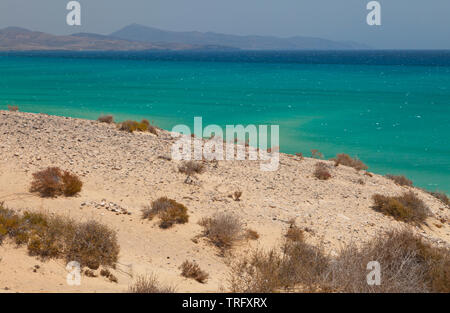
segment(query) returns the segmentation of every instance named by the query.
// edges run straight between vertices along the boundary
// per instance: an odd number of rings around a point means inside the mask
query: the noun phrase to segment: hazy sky
[[[169,30],[184,31],[209,31],[233,34],[242,34],[271,35],[284,37],[297,35],[318,37],[335,40],[350,40],[364,43],[376,48],[441,49],[450,49],[450,0],[379,0],[382,7],[382,26],[367,26],[366,21],[366,6],[369,0],[184,0],[79,0],[82,7],[82,26],[70,27],[66,25],[66,6],[69,0],[0,0],[0,27],[17,26],[57,34],[65,34],[79,32],[92,32],[107,34],[131,23],[137,23]]]

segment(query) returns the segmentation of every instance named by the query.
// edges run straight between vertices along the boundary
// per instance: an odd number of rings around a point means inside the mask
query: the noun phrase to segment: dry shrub
[[[205,171],[205,167],[203,163],[196,161],[191,161],[186,161],[179,165],[178,169],[180,173],[186,174],[187,176],[185,182],[185,183],[189,183],[191,179],[191,177],[195,177],[196,174],[201,174]]]
[[[359,248],[352,244],[342,249],[337,257],[331,258],[325,255],[322,248],[309,245],[302,241],[293,242],[289,241],[280,249],[273,249],[268,252],[256,251],[233,264],[231,268],[229,280],[231,292],[276,292],[290,290],[298,290],[312,292],[377,292],[439,292],[448,293],[450,289],[450,249],[433,246],[406,229],[389,231],[385,234],[381,234]],[[381,267],[381,285],[369,285],[366,279],[370,271],[366,266],[373,261],[377,261]]]
[[[66,260],[70,261],[74,260],[79,262],[83,266],[87,266],[92,269],[96,269],[101,265],[110,266],[114,266],[117,261],[119,252],[119,248],[115,231],[106,226],[95,221],[89,221],[77,225],[74,234],[66,240],[67,248],[65,252]]]
[[[73,196],[80,192],[82,188],[83,183],[81,181],[76,175],[71,173],[67,171],[64,171],[62,177],[62,191],[65,196]]]
[[[142,218],[152,220],[155,216],[159,216],[160,220],[160,228],[169,228],[175,224],[183,224],[188,222],[189,216],[187,212],[187,208],[182,204],[172,199],[166,197],[162,197],[154,201],[153,200],[151,207],[147,207],[142,210]]]
[[[373,194],[374,208],[382,213],[393,217],[398,220],[406,222],[423,223],[430,214],[430,210],[423,201],[416,196],[413,192],[407,192],[400,196],[396,196],[392,197],[379,194]]]
[[[278,292],[301,285],[303,290],[312,291],[319,289],[326,276],[326,269],[328,268],[329,260],[323,252],[322,248],[309,245],[301,240],[297,241],[287,240],[285,244],[279,249],[273,249],[266,252],[261,250],[257,250],[240,260],[232,264],[229,279],[230,288],[232,292],[257,293]]]
[[[32,174],[34,179],[31,184],[31,192],[38,192],[44,197],[53,197],[58,195],[62,192],[61,188],[62,184],[62,174],[61,170],[57,167],[49,167],[46,169]]]
[[[402,175],[396,175],[388,174],[384,176],[393,181],[398,185],[403,186],[407,186],[411,187],[413,186],[413,182],[404,176]]]
[[[236,293],[266,293],[279,291],[283,285],[281,278],[280,269],[283,262],[281,255],[277,250],[271,250],[267,252],[260,250],[256,250],[250,255],[232,264],[228,280],[230,291]]]
[[[362,170],[367,170],[368,166],[363,163],[363,162],[356,158],[351,157],[347,154],[341,153],[343,154],[337,154],[336,158],[329,159],[334,161],[336,166],[342,165],[351,167],[359,171]]]
[[[187,260],[185,260],[180,267],[182,271],[181,275],[187,278],[191,278],[194,279],[200,283],[205,283],[209,276],[209,274],[202,270],[200,268],[198,264],[194,262],[191,262]]]
[[[403,293],[432,292],[450,292],[450,250],[443,248],[437,248],[423,241],[423,239],[415,235],[408,229],[390,231],[377,237],[358,249],[355,245],[351,245],[341,251],[340,255],[331,264],[329,278],[326,285],[331,291],[344,292],[399,292]],[[367,264],[372,261],[377,261],[381,267],[381,284],[371,286],[367,284],[366,278],[368,273]]]
[[[2,204],[0,207],[0,240],[7,235],[13,239],[19,245],[26,244],[29,254],[39,256],[45,258],[63,258],[67,261],[77,261],[83,266],[87,266],[92,269],[96,269],[101,265],[114,267],[118,259],[119,249],[115,232],[106,226],[94,221],[84,222],[80,223],[66,217],[54,216],[42,213],[24,212],[22,216],[17,215],[11,210],[4,208]]]
[[[97,120],[102,123],[106,123],[110,124],[114,122],[114,117],[111,115],[101,115]]]
[[[139,123],[135,121],[129,120],[125,120],[127,121],[122,122],[119,127],[119,130],[126,131],[131,133],[137,130],[138,130]]]
[[[315,167],[314,176],[319,179],[322,180],[327,180],[332,177],[331,176],[331,175],[326,164],[321,162],[317,163],[316,163]]]
[[[290,241],[288,239],[282,248],[283,258],[283,262],[280,269],[280,280],[283,284],[281,286],[287,289],[290,288],[301,287],[303,291],[307,291],[311,292],[321,290],[323,285],[323,281],[327,278],[327,270],[329,266],[330,260],[322,245],[316,246],[308,244],[302,240],[298,241]]]
[[[304,158],[303,153],[299,152],[300,153],[295,153],[296,156],[301,160],[305,159]]]
[[[149,132],[153,134],[158,135],[157,129],[155,126],[151,125],[149,121],[145,119],[144,119],[140,122],[129,120],[125,121],[120,124],[119,129],[120,130],[131,132],[137,131],[144,132]]]
[[[160,226],[162,228],[169,228],[173,226],[175,224],[183,224],[188,222],[189,217],[187,213],[187,209],[183,204],[177,203],[172,206],[166,211],[162,212],[160,215],[160,221],[161,219]]]
[[[17,112],[19,110],[18,106],[12,105],[8,105],[8,110],[11,112]]]
[[[216,213],[213,217],[209,218],[204,218],[198,223],[204,227],[204,231],[203,235],[208,238],[211,242],[223,251],[227,249],[231,248],[235,241],[241,238],[243,230],[242,225],[238,217],[235,216],[228,213]]]
[[[81,181],[76,175],[71,173],[67,171],[61,171],[61,169],[57,167],[48,167],[47,169],[34,173],[33,174],[33,179],[30,190],[32,192],[38,192],[43,197],[53,197],[64,194],[66,196],[73,196],[80,192],[83,185]]]
[[[161,285],[157,278],[154,274],[151,274],[146,276],[139,276],[133,284],[129,286],[128,293],[141,293],[143,294],[148,293],[175,293],[175,288],[171,286],[165,286]]]

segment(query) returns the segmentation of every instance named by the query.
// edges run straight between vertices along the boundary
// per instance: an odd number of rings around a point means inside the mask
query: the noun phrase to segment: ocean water
[[[363,51],[357,52],[204,52],[75,53],[71,52],[21,53],[0,53],[0,108],[4,109],[8,103],[18,105],[21,111],[36,112],[92,119],[96,119],[101,114],[113,114],[118,120],[147,118],[167,130],[178,124],[193,125],[193,116],[202,116],[204,124],[279,124],[281,152],[310,154],[310,149],[319,149],[328,159],[343,152],[359,158],[366,163],[371,171],[382,174],[403,174],[413,180],[416,185],[432,190],[450,191],[450,51],[419,52],[415,51]]]

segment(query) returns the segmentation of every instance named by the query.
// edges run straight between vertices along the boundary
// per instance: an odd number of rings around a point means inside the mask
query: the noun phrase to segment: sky
[[[15,26],[56,34],[67,34],[81,32],[91,32],[103,34],[109,34],[129,24],[135,23],[167,30],[180,31],[208,31],[240,35],[269,35],[282,37],[297,36],[319,37],[332,40],[361,42],[377,49],[450,49],[450,0],[379,0],[381,7],[381,26],[369,26],[366,22],[368,0],[179,0],[79,0],[81,7],[81,26],[67,26],[66,21],[66,6],[69,0],[0,0],[0,28]]]

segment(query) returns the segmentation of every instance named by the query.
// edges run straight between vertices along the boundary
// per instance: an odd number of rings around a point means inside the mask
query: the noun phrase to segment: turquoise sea
[[[18,105],[22,111],[95,119],[101,114],[113,114],[117,120],[147,118],[166,130],[179,123],[192,125],[194,116],[203,116],[203,124],[280,124],[280,147],[282,152],[290,153],[301,152],[308,156],[311,149],[319,149],[328,159],[341,151],[357,157],[367,163],[371,171],[382,174],[403,174],[413,180],[416,185],[432,190],[450,191],[450,51],[363,51],[359,52],[221,52],[60,53],[0,53],[0,109],[6,109],[7,104]]]

